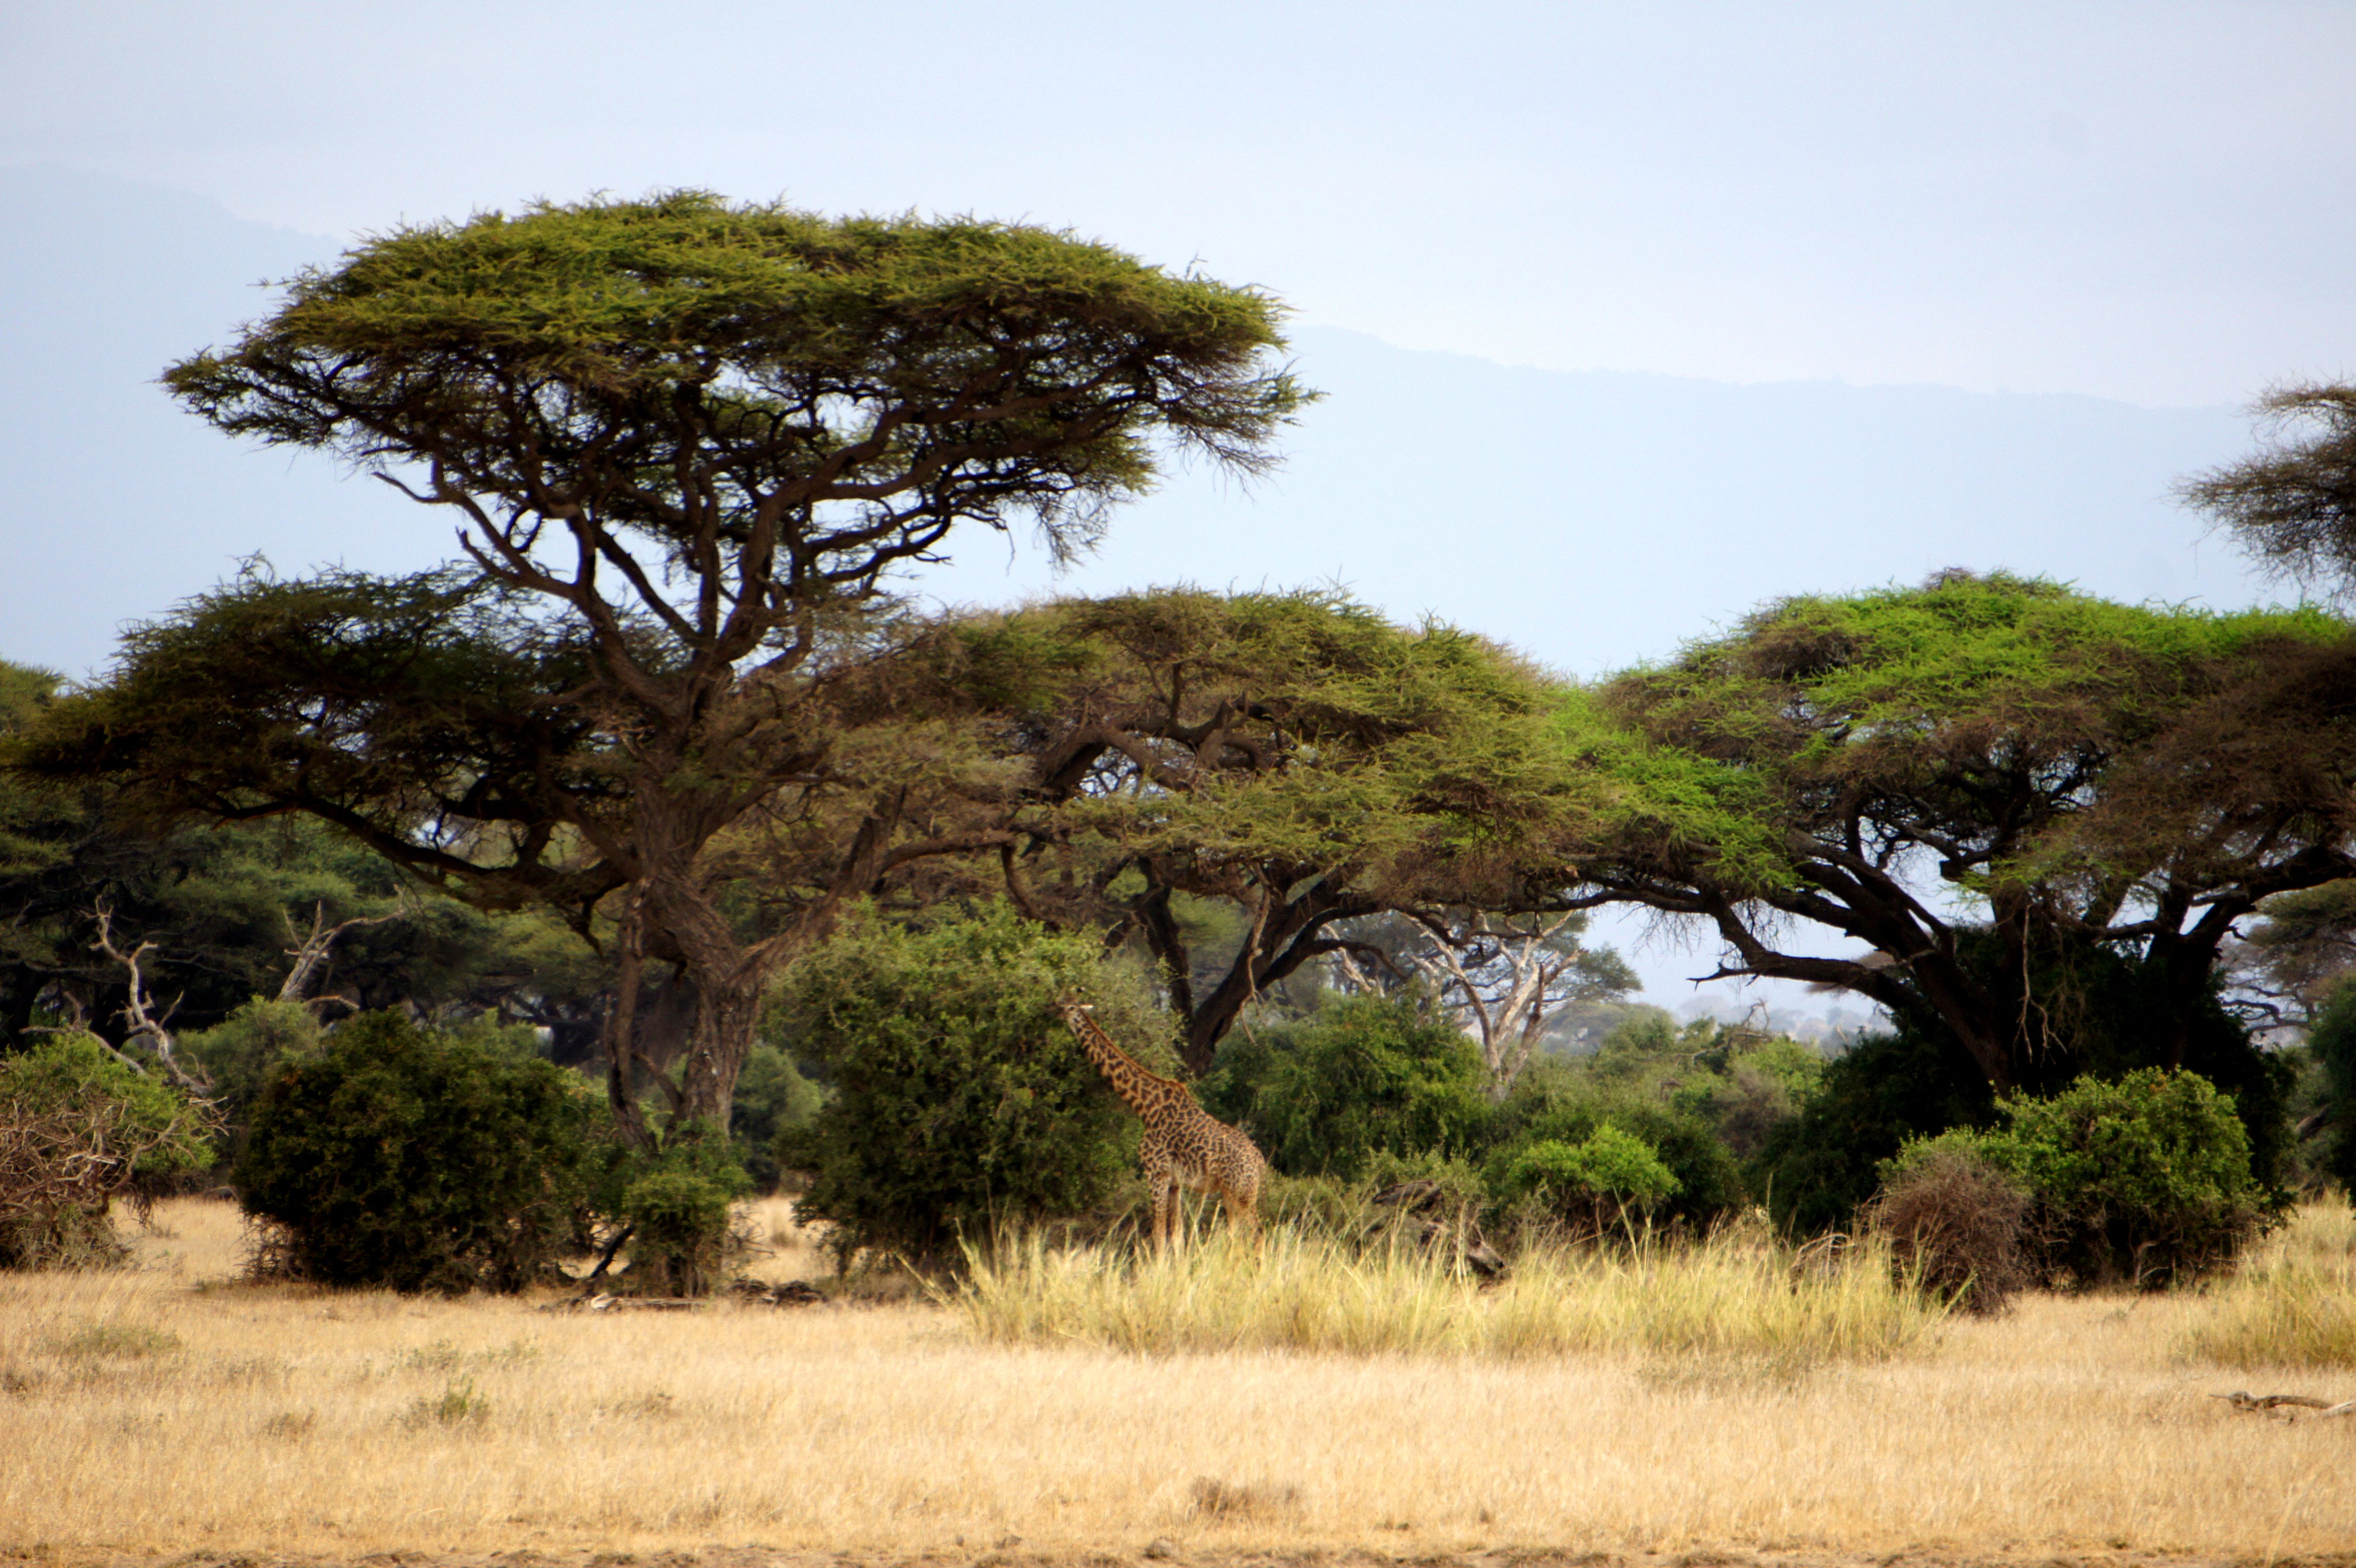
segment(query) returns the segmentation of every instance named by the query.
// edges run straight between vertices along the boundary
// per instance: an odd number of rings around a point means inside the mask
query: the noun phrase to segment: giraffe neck
[[[1168,1104],[1174,1094],[1183,1095],[1183,1087],[1153,1073],[1123,1051],[1082,1006],[1067,1005],[1064,1016],[1083,1050],[1120,1097],[1141,1116]]]

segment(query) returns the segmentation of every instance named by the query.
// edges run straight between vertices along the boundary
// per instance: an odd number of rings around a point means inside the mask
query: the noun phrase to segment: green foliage
[[[765,1042],[752,1047],[737,1082],[731,1112],[731,1133],[738,1160],[756,1188],[766,1191],[776,1189],[782,1173],[777,1155],[778,1140],[806,1127],[815,1117],[827,1098],[822,1088],[804,1076],[791,1056],[780,1047]]]
[[[693,1114],[724,1123],[764,986],[847,897],[868,894],[930,820],[901,789],[910,774],[938,789],[942,770],[912,760],[944,727],[890,691],[896,614],[878,587],[901,563],[933,558],[953,530],[1034,524],[1058,555],[1093,543],[1111,506],[1149,489],[1171,448],[1248,474],[1274,461],[1269,443],[1310,396],[1282,363],[1281,306],[1259,290],[1165,271],[1066,232],[964,218],[830,218],[685,190],[395,228],[290,281],[273,312],[163,377],[183,404],[229,435],[333,453],[462,518],[463,562],[397,579],[339,572],[284,584],[258,574],[135,634],[109,686],[54,710],[21,758],[50,779],[107,779],[169,818],[311,812],[485,910],[553,908],[585,928],[604,897],[631,881],[663,888],[631,917],[696,990],[703,1032],[680,1087]],[[705,857],[726,834],[727,853],[769,859],[757,899]],[[909,838],[870,843],[877,822],[907,825]]]
[[[1331,1175],[1347,1181],[1361,1177],[1376,1154],[1466,1155],[1484,1143],[1491,1108],[1482,1094],[1483,1068],[1476,1047],[1460,1030],[1423,1015],[1413,999],[1366,996],[1333,998],[1311,1018],[1230,1037],[1223,1044],[1216,1070],[1201,1084],[1201,1101],[1212,1113],[1249,1130],[1276,1170],[1292,1176]]]
[[[105,1105],[121,1108],[119,1139],[145,1149],[131,1165],[130,1175],[158,1178],[205,1168],[212,1158],[202,1119],[186,1095],[155,1075],[139,1071],[119,1058],[97,1039],[85,1035],[50,1036],[28,1050],[0,1060],[0,1102],[36,1111],[90,1111]]]
[[[176,1089],[130,1066],[87,1034],[47,1036],[28,1050],[0,1059],[0,1143],[8,1156],[0,1173],[0,1268],[111,1265],[124,1255],[111,1218],[111,1199],[134,1183],[152,1184],[210,1163],[205,1112]]]
[[[1510,1187],[1513,1166],[1526,1150],[1546,1143],[1574,1148],[1588,1144],[1606,1126],[1645,1145],[1676,1183],[1658,1199],[1661,1215],[1701,1227],[1741,1208],[1750,1199],[1739,1165],[1713,1126],[1694,1110],[1678,1107],[1638,1084],[1609,1081],[1577,1067],[1550,1061],[1526,1069],[1498,1110],[1493,1127],[1494,1144],[1483,1168],[1491,1191],[1502,1193]]]
[[[2051,1093],[2088,1074],[2109,1079],[2155,1065],[2175,1041],[2182,1064],[2230,1095],[2247,1133],[2254,1175],[2263,1186],[2280,1182],[2290,1138],[2286,1114],[2291,1071],[2279,1056],[2260,1050],[2207,986],[2188,1001],[2163,966],[2102,950],[2043,950],[2023,974],[1986,929],[1966,929],[1957,935],[1958,968],[1994,995],[2027,996],[2065,1028],[2017,1065],[2022,1092]],[[1767,1196],[1778,1220],[1803,1232],[1847,1228],[1879,1186],[1878,1167],[1910,1139],[1990,1122],[1997,1100],[1977,1065],[1942,1021],[1901,1017],[1892,1034],[1867,1039],[1827,1066],[1821,1088],[1803,1101],[1798,1119],[1770,1136],[1751,1166],[1753,1183]]]
[[[1139,976],[1104,964],[1095,938],[1033,926],[1001,904],[921,927],[890,925],[863,908],[787,974],[777,1013],[797,1049],[826,1070],[835,1093],[804,1130],[786,1135],[780,1152],[788,1166],[812,1173],[797,1213],[835,1227],[833,1248],[845,1263],[861,1248],[893,1249],[921,1259],[950,1256],[959,1236],[983,1238],[1001,1224],[1082,1213],[1108,1197],[1132,1166],[1137,1123],[1073,1042],[1056,1010],[1063,996],[1079,991],[1096,1004],[1098,1023],[1155,1071],[1170,1067],[1166,1025]]]
[[[2329,1138],[2322,1164],[2327,1174],[2351,1194],[2356,1196],[2356,984],[2343,984],[2333,993],[2308,1030],[2308,1048],[2321,1070]]]
[[[2344,698],[2356,651],[2348,626],[2317,608],[2225,613],[2112,603],[2033,578],[1947,573],[1919,587],[1780,600],[1676,658],[1563,699],[1561,736],[1590,773],[1573,859],[1597,885],[1669,911],[1713,908],[1755,973],[1843,984],[1882,1004],[1921,1035],[1945,1029],[1993,1086],[2047,1089],[2077,1072],[2179,1061],[2227,1080],[2222,1063],[2199,1061],[2210,971],[2232,918],[2273,896],[2356,873],[2356,799],[2333,783],[2356,770],[2356,717]],[[1837,960],[1782,950],[1785,933],[1811,923],[1837,929],[1879,953]],[[1977,921],[1935,916],[1906,877],[1933,870]],[[2120,965],[2140,969],[2134,1024],[2114,1015]],[[2252,1080],[2232,1084],[2255,1133],[2265,1121]]]
[[[1974,1154],[2028,1189],[2040,1206],[2032,1226],[2050,1270],[2086,1284],[2121,1280],[2146,1287],[2190,1280],[2228,1262],[2276,1206],[2273,1195],[2252,1176],[2250,1140],[2231,1100],[2196,1072],[2146,1069],[2109,1082],[2088,1076],[2051,1097],[2009,1096],[1997,1101],[1997,1124],[1984,1132],[1956,1132],[1909,1144],[1884,1170],[1891,1177],[1945,1150]]]
[[[180,1053],[209,1075],[225,1120],[225,1132],[232,1153],[241,1138],[254,1101],[283,1063],[316,1055],[327,1036],[313,1008],[303,1003],[254,997],[212,1028],[194,1031],[179,1037]]]
[[[1820,1085],[1826,1063],[1815,1047],[1789,1037],[1699,1018],[1679,1028],[1654,1009],[1634,1015],[1606,1036],[1583,1070],[1596,1082],[1625,1091],[1640,1091],[1709,1125],[1737,1160],[1750,1159]]]
[[[597,1171],[598,1102],[583,1079],[506,1045],[426,1030],[396,1012],[362,1015],[337,1028],[316,1055],[281,1061],[262,1085],[233,1176],[246,1211],[273,1223],[288,1273],[330,1284],[389,1286],[398,1290],[519,1289],[540,1276],[564,1247],[579,1238]]]
[[[728,440],[749,471],[774,465],[798,475],[830,459],[853,481],[900,467],[916,431],[862,453],[824,414],[858,427],[870,398],[953,407],[996,350],[1021,377],[997,389],[1016,407],[1042,405],[1033,445],[1048,444],[1046,408],[1095,435],[1075,476],[1091,490],[1135,489],[1151,470],[1138,446],[1158,413],[1214,450],[1258,440],[1304,396],[1286,373],[1249,374],[1262,350],[1279,347],[1277,306],[1256,291],[1159,272],[1114,249],[1043,229],[965,219],[825,218],[773,204],[730,206],[706,192],[679,191],[639,201],[603,199],[394,230],[293,281],[287,304],[227,353],[200,355],[171,369],[166,382],[193,409],[231,435],[376,453],[398,439],[446,441],[451,467],[474,477],[505,472],[512,437],[486,392],[508,373],[569,387],[584,425],[701,396],[709,411],[699,426]],[[545,482],[565,489],[603,455],[568,443],[543,454]],[[357,360],[377,372],[337,401],[337,369]],[[830,387],[847,407],[816,413],[795,393]],[[669,452],[638,454],[647,475],[669,477]],[[356,393],[375,417],[346,426]],[[651,530],[661,514],[645,506],[625,510]],[[723,487],[745,482],[743,471],[712,478]]]
[[[1583,1141],[1575,1144],[1546,1137],[1518,1144],[1505,1162],[1497,1186],[1497,1197],[1509,1204],[1536,1203],[1591,1212],[1603,1204],[1618,1209],[1646,1210],[1677,1192],[1680,1185],[1651,1145],[1606,1121]]]
[[[1332,590],[1225,595],[1182,587],[951,617],[920,642],[937,688],[982,713],[987,735],[1030,787],[1006,798],[997,821],[1030,838],[1024,864],[1030,899],[1059,920],[1126,929],[1152,953],[1186,1029],[1183,1058],[1198,1077],[1215,1071],[1216,1050],[1247,1004],[1270,995],[1333,924],[1404,907],[1492,900],[1519,875],[1555,875],[1565,803],[1578,795],[1578,773],[1552,739],[1546,680],[1505,649],[1444,624],[1407,628]]]
[[[707,1294],[717,1282],[730,1251],[730,1206],[753,1186],[729,1141],[712,1135],[709,1130],[691,1123],[671,1129],[655,1155],[632,1161],[625,1170],[619,1209],[632,1230],[630,1251],[632,1283],[645,1294],[691,1296]]]
[[[1985,1125],[1994,1116],[1994,1097],[1974,1062],[1952,1040],[1922,1034],[1902,1023],[1894,1033],[1867,1036],[1825,1067],[1820,1083],[1799,1105],[1797,1116],[1771,1132],[1750,1167],[1750,1179],[1780,1226],[1801,1236],[1853,1228],[1858,1208],[1871,1199],[1880,1183],[1880,1167],[1911,1139],[1933,1136],[1950,1128]]]

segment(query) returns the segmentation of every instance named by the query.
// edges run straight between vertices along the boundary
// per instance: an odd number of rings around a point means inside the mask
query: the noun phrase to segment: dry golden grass
[[[1946,1321],[1948,1310],[1895,1282],[1887,1247],[1869,1245],[1815,1257],[1776,1241],[1762,1216],[1691,1245],[1642,1234],[1619,1246],[1553,1249],[1523,1255],[1505,1282],[1485,1290],[1409,1249],[1383,1249],[1363,1255],[1326,1239],[1277,1230],[1260,1256],[1223,1230],[1178,1262],[1100,1246],[1054,1251],[1034,1236],[969,1255],[970,1277],[953,1298],[983,1339],[1001,1343],[1070,1343],[1153,1354],[1270,1350],[1533,1359],[1597,1351],[1729,1359],[1784,1369],[1838,1360],[1875,1360],[1927,1348]]]
[[[2344,1204],[2311,1205],[2297,1219],[2247,1257],[2233,1276],[2213,1288],[2184,1335],[2182,1348],[2189,1356],[2244,1369],[2356,1368],[2356,1213]]]
[[[2347,1548],[2356,1530],[2356,1423],[2239,1416],[2213,1399],[2222,1375],[2171,1352],[2204,1301],[2033,1298],[2006,1318],[1950,1323],[1934,1351],[1771,1373],[1718,1357],[1639,1353],[1526,1357],[1173,1353],[983,1343],[956,1314],[932,1307],[771,1309],[724,1305],[691,1314],[543,1314],[519,1301],[411,1299],[220,1283],[236,1263],[234,1215],[219,1204],[166,1204],[136,1273],[0,1277],[0,1548],[87,1554],[649,1550],[761,1545],[798,1552],[979,1552],[1018,1535],[1024,1552],[1136,1554],[1154,1536],[1173,1537],[1184,1555],[1364,1547],[1394,1558],[1505,1549],[1885,1552],[1915,1547],[1987,1557],[2116,1547],[2261,1559]]]

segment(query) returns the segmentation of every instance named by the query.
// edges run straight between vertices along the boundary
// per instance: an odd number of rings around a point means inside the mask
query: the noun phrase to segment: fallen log
[[[2259,1412],[2284,1411],[2286,1420],[2292,1409],[2308,1409],[2319,1412],[2319,1418],[2330,1418],[2356,1413],[2356,1399],[2335,1403],[2325,1399],[2297,1394],[2253,1395],[2244,1390],[2209,1396],[2227,1402],[2235,1411]]]

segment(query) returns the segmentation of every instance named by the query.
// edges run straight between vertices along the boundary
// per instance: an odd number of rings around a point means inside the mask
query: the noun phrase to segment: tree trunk
[[[763,975],[745,975],[740,968],[731,974],[697,973],[697,1012],[682,1079],[682,1113],[705,1122],[724,1136],[731,1118],[734,1089],[755,1040],[765,988]]]

